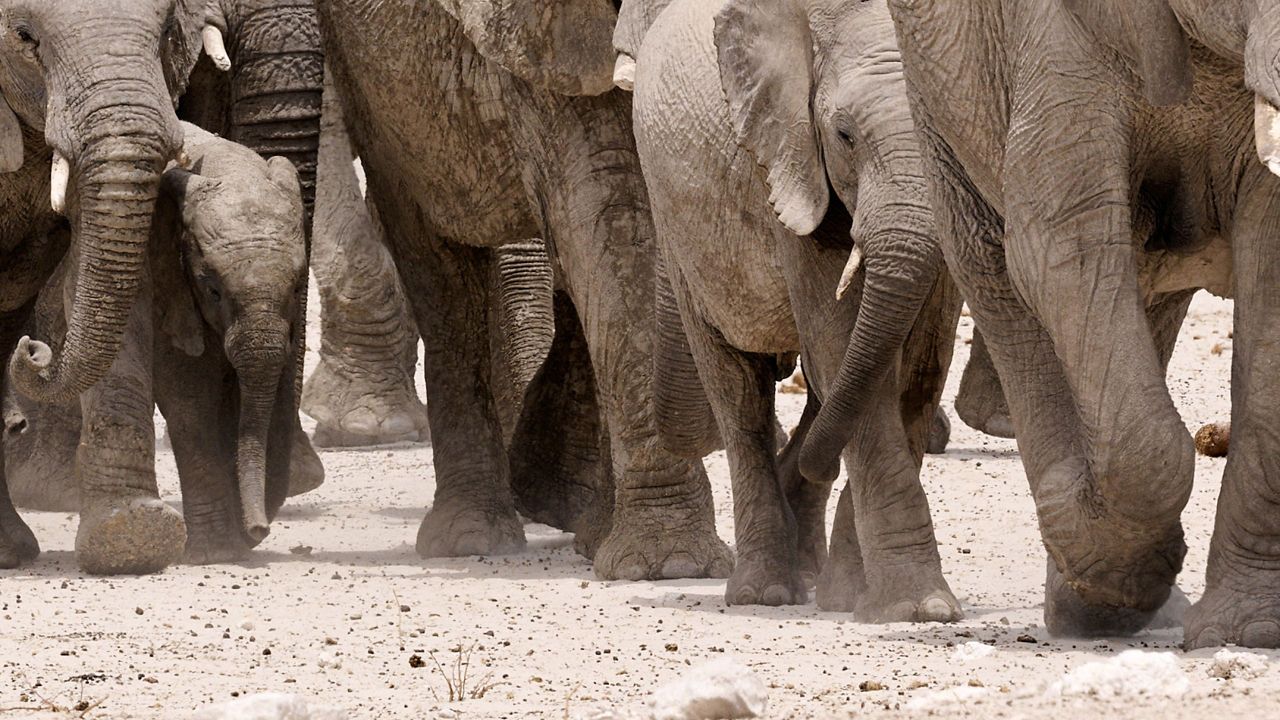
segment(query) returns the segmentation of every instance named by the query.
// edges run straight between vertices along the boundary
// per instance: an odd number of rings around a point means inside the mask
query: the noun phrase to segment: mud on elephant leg
[[[539,90],[509,76],[503,82],[512,95],[512,130],[521,153],[530,197],[541,212],[544,235],[563,273],[565,286],[584,325],[604,417],[608,425],[616,486],[612,529],[595,555],[595,573],[603,579],[655,579],[681,577],[727,576],[732,566],[731,554],[715,532],[710,485],[700,461],[681,460],[663,449],[658,437],[652,389],[654,339],[653,231],[645,188],[632,136],[629,95],[617,90],[599,96],[570,98]]]
[[[80,519],[75,542],[77,565],[86,572],[96,574],[134,574],[156,572],[181,558],[187,536],[182,516],[159,499],[155,473],[155,433],[153,421],[151,303],[149,287],[141,292],[126,329],[124,345],[106,377],[80,397],[83,429],[75,463],[81,502]]]
[[[996,437],[1013,438],[1014,432],[1002,386],[989,356],[982,333],[975,329],[968,362],[965,366],[955,402],[955,409],[960,419],[972,428]]]
[[[596,502],[596,493],[608,492],[607,512],[612,510],[612,463],[606,439],[602,444],[602,424],[586,338],[571,302],[565,293],[557,293],[554,302],[556,333],[546,361],[534,377],[525,396],[523,410],[512,439],[510,454],[512,485],[518,511],[527,518],[580,535],[581,551],[592,554],[603,538],[601,521],[608,522],[609,517],[583,517]]]

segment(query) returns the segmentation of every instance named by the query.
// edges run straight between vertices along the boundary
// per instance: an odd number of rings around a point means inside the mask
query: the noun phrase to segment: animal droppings
[[[1230,435],[1230,422],[1218,422],[1204,425],[1196,433],[1194,437],[1195,447],[1200,454],[1210,457],[1222,457],[1228,455]]]

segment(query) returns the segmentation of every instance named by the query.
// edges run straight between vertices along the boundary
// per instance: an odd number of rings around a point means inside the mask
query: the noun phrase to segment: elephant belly
[[[370,3],[353,0],[329,0],[320,3],[322,22],[329,28],[360,28],[361,32],[345,33],[325,45],[346,103],[353,138],[370,176],[394,196],[410,196],[418,203],[428,227],[443,237],[469,244],[491,246],[538,235],[510,140],[505,101],[501,95],[501,69],[485,60],[462,32],[457,22],[434,2],[393,1]]]

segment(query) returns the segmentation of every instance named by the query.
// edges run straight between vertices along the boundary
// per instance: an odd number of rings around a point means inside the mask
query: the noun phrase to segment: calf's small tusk
[[[218,69],[224,72],[229,71],[231,67],[231,61],[227,53],[223,36],[219,28],[213,25],[206,25],[203,29],[202,34],[203,48]]]
[[[848,261],[842,273],[837,287],[836,294],[837,301],[842,300],[847,293],[862,262],[862,251],[855,245],[851,253]]]
[[[636,62],[632,56],[622,53],[617,56],[613,77],[613,81],[615,86],[625,91],[633,91],[634,85]]]
[[[66,197],[70,174],[70,163],[60,152],[54,151],[51,169],[51,179],[50,200],[52,209],[59,214],[65,214],[66,204]]]
[[[1256,149],[1259,159],[1273,174],[1280,175],[1280,110],[1260,95],[1255,94],[1255,141]]]

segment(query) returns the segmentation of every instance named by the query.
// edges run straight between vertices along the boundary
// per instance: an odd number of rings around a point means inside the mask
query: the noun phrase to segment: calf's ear
[[[1131,59],[1141,78],[1145,97],[1154,105],[1175,105],[1184,102],[1192,91],[1193,82],[1188,38],[1167,0],[1062,0],[1067,9],[1098,37]]]
[[[767,173],[771,204],[781,224],[800,235],[812,233],[825,214],[829,197],[826,174],[811,106],[814,66],[812,39],[806,9],[796,0],[728,0],[716,15],[714,34],[722,84],[739,144],[753,153]]]

